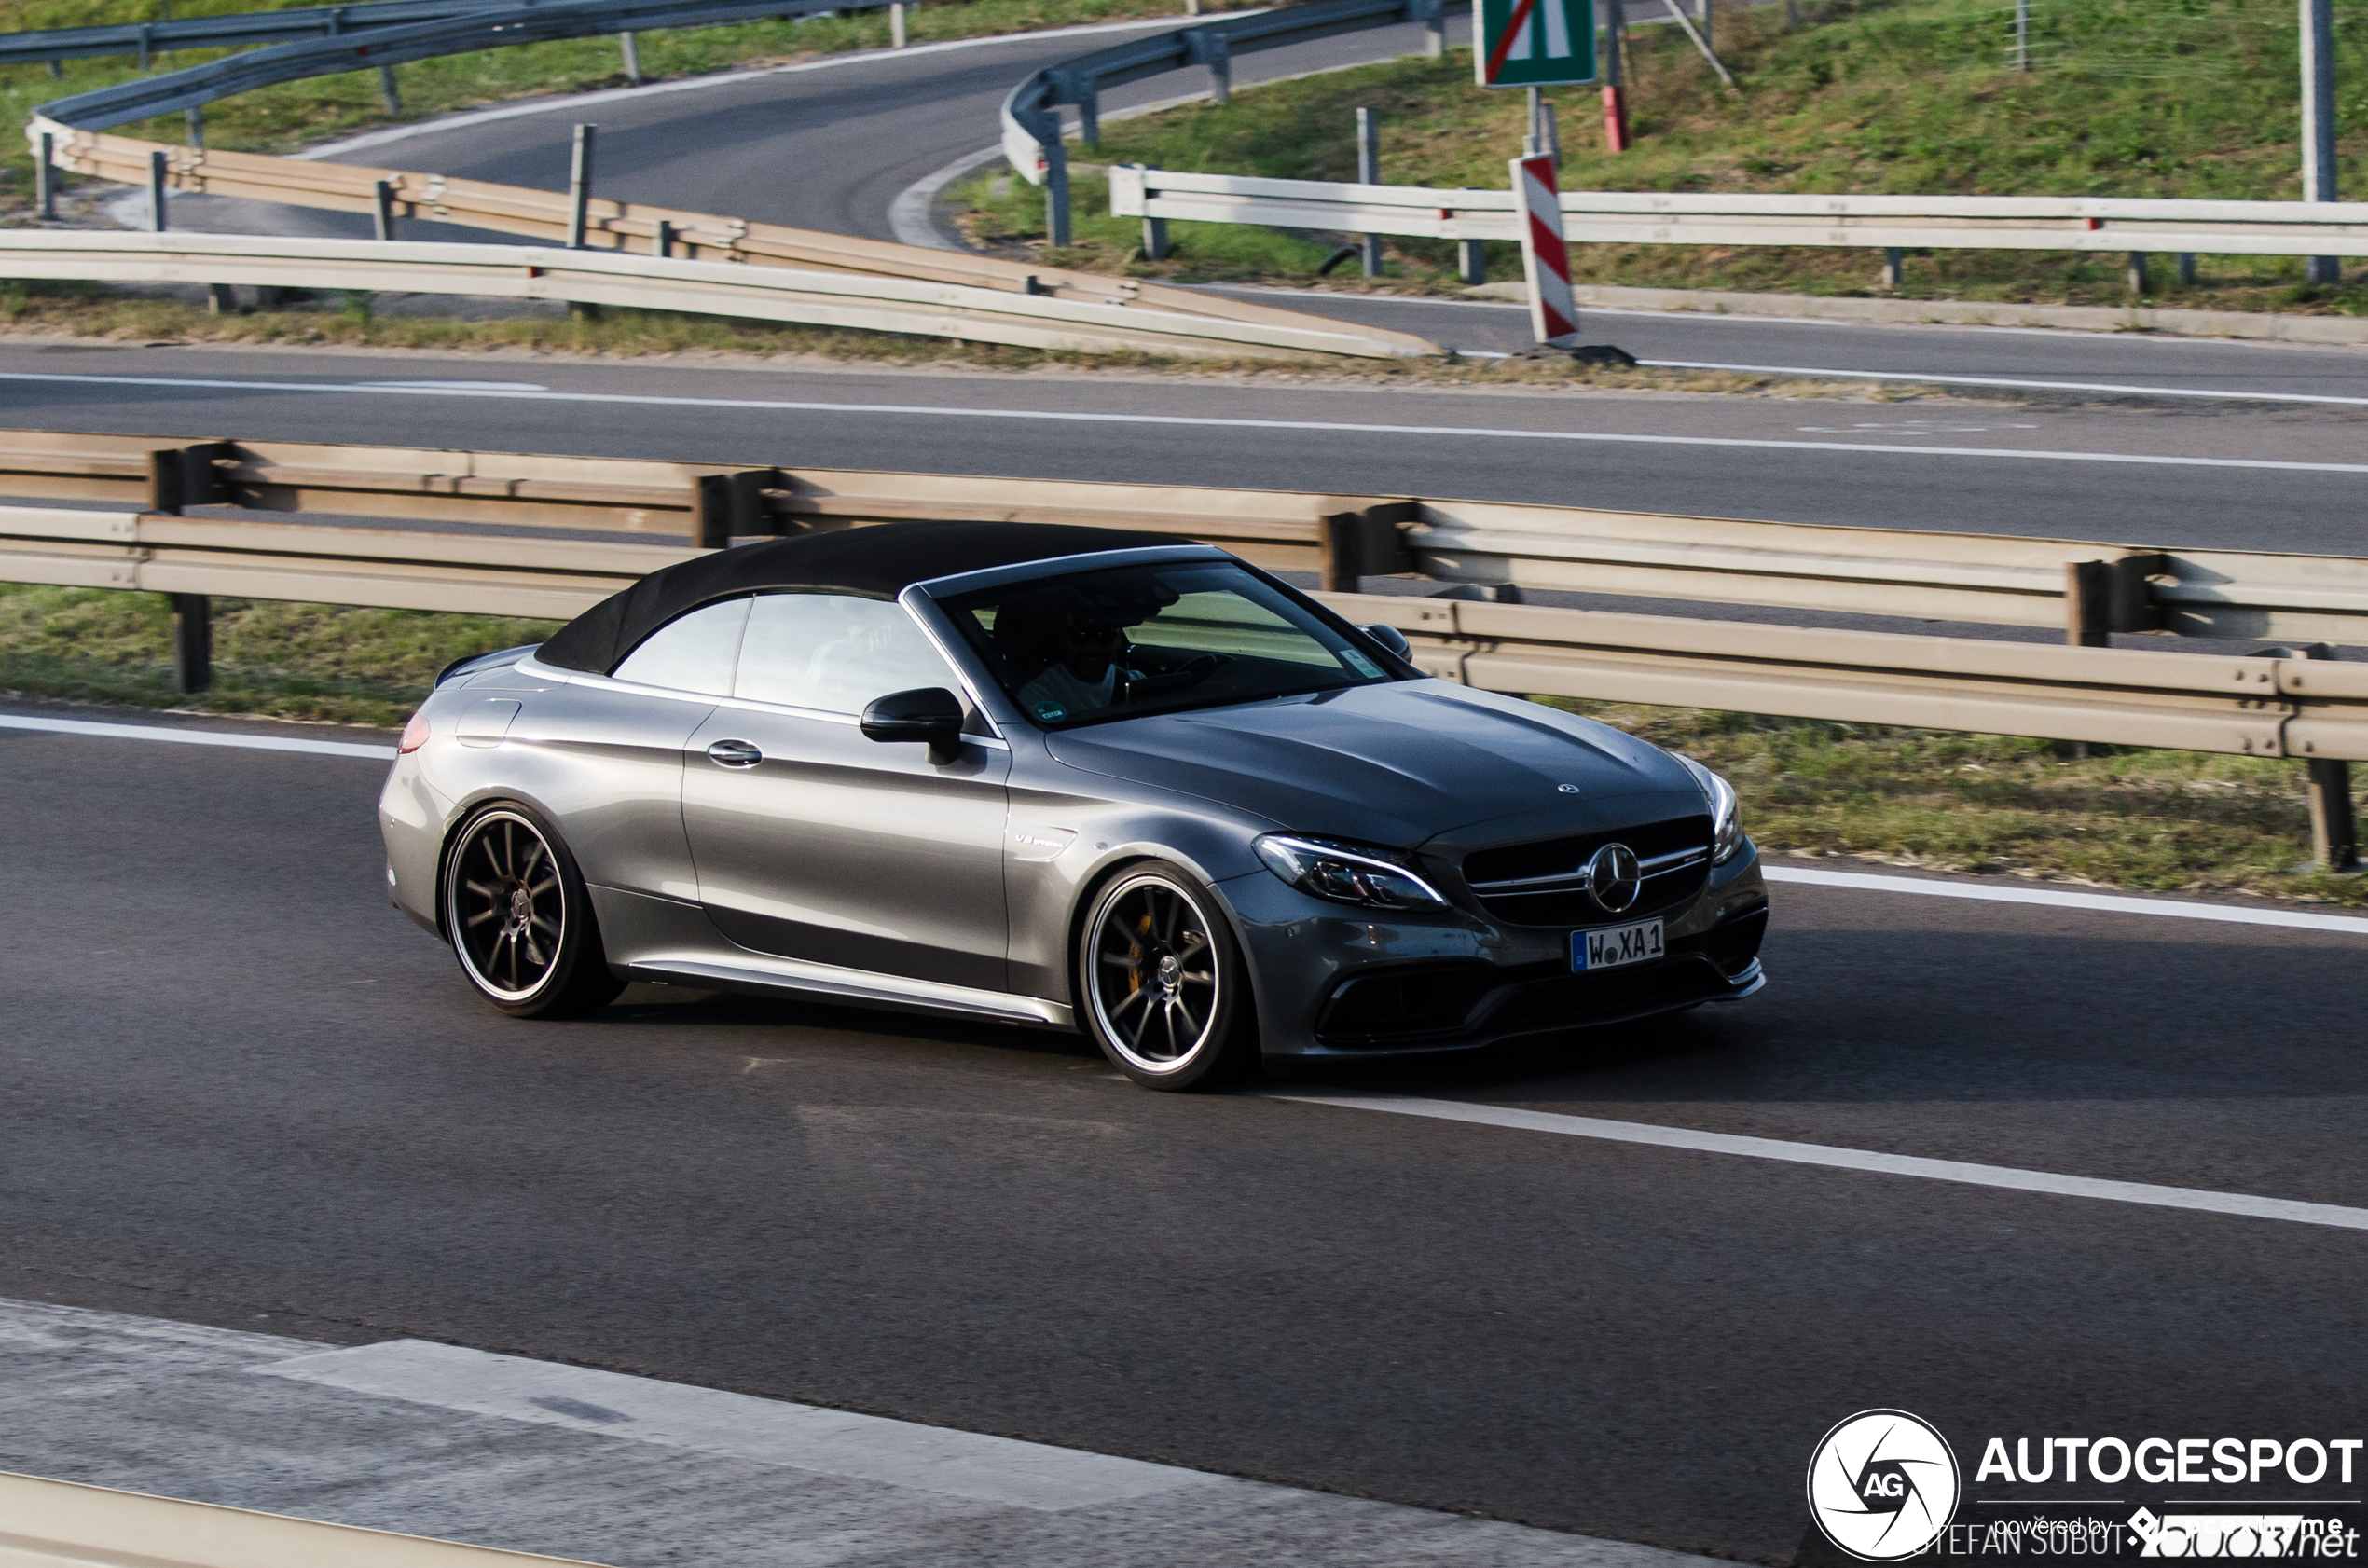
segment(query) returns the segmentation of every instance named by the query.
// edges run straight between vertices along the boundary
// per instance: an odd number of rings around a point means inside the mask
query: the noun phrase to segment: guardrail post
[[[1169,240],[1165,218],[1147,215],[1143,220],[1143,252],[1146,258],[1154,261],[1163,259],[1169,254]]]
[[[777,534],[785,531],[773,520],[768,504],[771,493],[784,490],[787,480],[777,468],[700,475],[694,481],[694,542],[701,548],[727,548],[733,537]]]
[[[168,155],[161,149],[149,154],[149,199],[151,232],[166,232],[168,225],[167,203]]]
[[[2312,826],[2313,869],[2344,874],[2361,869],[2356,812],[2347,761],[2310,757],[2306,763],[2306,792]],[[2293,654],[2307,660],[2335,659],[2335,652],[2324,642],[2292,650]]]
[[[1230,103],[1231,70],[1229,46],[1225,34],[1193,29],[1185,34],[1188,56],[1191,62],[1205,65],[1211,78],[1210,99],[1214,104],[1222,105]]]
[[[52,59],[47,62],[48,75],[52,80],[62,80],[64,74],[62,62]]]
[[[891,48],[899,49],[906,48],[908,40],[905,7],[902,0],[892,0],[889,6],[891,36]]]
[[[668,258],[672,256],[675,239],[675,231],[670,222],[660,218],[656,222],[653,243],[653,254],[658,257]]]
[[[1378,117],[1369,106],[1356,109],[1358,177],[1359,184],[1377,186],[1380,183]],[[1378,234],[1367,233],[1362,240],[1362,272],[1366,278],[1380,278],[1383,274],[1383,238]]]
[[[392,182],[381,179],[373,183],[375,237],[380,241],[389,241],[397,238],[394,193]]]
[[[229,443],[225,442],[197,444],[186,447],[152,450],[147,455],[147,494],[145,511],[179,516],[189,505],[232,504],[233,501],[228,486],[222,476],[222,463],[236,461]]]
[[[35,171],[37,205],[40,218],[54,222],[57,217],[56,203],[57,179],[54,162],[54,134],[49,132],[41,132],[38,139],[38,154]]]
[[[379,66],[378,72],[384,107],[389,115],[399,116],[404,112],[393,67],[389,64]]]
[[[567,247],[575,250],[585,250],[588,227],[588,210],[594,170],[594,141],[596,126],[578,122],[573,128],[570,185],[570,211]]]
[[[1319,541],[1322,552],[1321,587],[1329,592],[1356,592],[1361,577],[1412,571],[1414,562],[1404,542],[1403,526],[1419,518],[1419,502],[1385,502],[1359,511],[1328,515],[1319,519]]]
[[[1881,278],[1881,286],[1895,289],[1903,285],[1905,251],[1901,248],[1893,247],[1885,249]]]
[[[195,695],[208,690],[212,683],[211,655],[212,652],[210,598],[204,595],[174,593],[168,596],[172,606],[174,690],[181,695]]]
[[[2143,295],[2150,292],[2149,254],[2134,251],[2127,254],[2126,282],[2131,294]]]
[[[2196,282],[2196,256],[2195,253],[2176,253],[2176,277],[2180,284],[2192,286]]]
[[[1080,113],[1080,139],[1082,145],[1089,147],[1099,147],[1098,118],[1098,92],[1089,77],[1088,83],[1076,91],[1075,102]]]
[[[638,50],[638,36],[633,31],[626,31],[619,34],[623,65],[630,85],[638,87],[643,83]]]
[[[2099,560],[2065,563],[2065,591],[2068,645],[2081,647],[2110,647],[2113,604],[2113,572],[2110,563]]]
[[[1458,241],[1458,267],[1464,282],[1468,285],[1478,285],[1487,282],[1484,248],[1485,241],[1477,240]]]
[[[1054,141],[1042,144],[1046,164],[1044,184],[1047,217],[1047,247],[1067,247],[1071,242],[1071,216],[1066,145],[1057,139],[1057,129]]]
[[[151,68],[153,27],[144,22],[140,27],[138,36],[138,69],[145,74]]]
[[[2311,203],[2338,200],[2332,0],[2300,0],[2301,124],[2303,145],[2303,199]],[[2317,284],[2341,282],[2341,257],[2315,256],[2306,259],[2306,281]]]
[[[203,129],[201,107],[192,106],[185,111],[185,132],[187,144],[195,148],[203,148]]]
[[[2160,553],[2134,553],[2109,562],[2109,627],[2118,633],[2145,633],[2163,629],[2162,608],[2154,602],[2150,579],[2155,575],[2170,573],[2171,564],[2168,556]]]
[[[1410,20],[1421,20],[1425,29],[1425,57],[1434,60],[1442,59],[1445,51],[1446,38],[1444,6],[1441,0],[1410,0]]]

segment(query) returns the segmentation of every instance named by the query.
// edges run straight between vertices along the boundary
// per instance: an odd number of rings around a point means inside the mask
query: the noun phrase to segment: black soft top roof
[[[653,631],[698,605],[743,593],[773,589],[825,590],[891,598],[917,581],[1068,556],[1188,543],[1174,537],[1138,531],[1048,524],[959,522],[903,522],[794,536],[724,550],[657,571],[577,617],[543,645],[535,656],[544,665],[606,674]]]

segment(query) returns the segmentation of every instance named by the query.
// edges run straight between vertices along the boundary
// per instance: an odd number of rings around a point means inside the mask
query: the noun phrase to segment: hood
[[[1082,770],[1192,794],[1264,817],[1281,828],[1410,848],[1440,834],[1516,818],[1521,833],[1584,831],[1599,823],[1608,800],[1667,792],[1682,797],[1677,809],[1700,809],[1701,791],[1671,754],[1606,725],[1537,705],[1436,681],[1419,681],[1116,722],[1050,734],[1047,747],[1057,761]]]

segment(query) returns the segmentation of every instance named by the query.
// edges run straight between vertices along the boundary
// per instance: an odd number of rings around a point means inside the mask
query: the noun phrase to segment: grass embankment
[[[1775,4],[1718,16],[1714,37],[1741,87],[1728,93],[1673,26],[1631,33],[1631,151],[1608,154],[1594,89],[1558,90],[1566,189],[2032,195],[2292,199],[2300,196],[2295,11],[2281,0],[2050,0],[2036,5],[2036,69],[2025,76],[2005,68],[2011,13],[1990,0],[1832,0],[1803,6],[1797,31]],[[1369,105],[1380,113],[1384,183],[1503,189],[1522,130],[1522,94],[1475,88],[1468,50],[1439,62],[1417,59],[1237,91],[1230,106],[1196,105],[1104,124],[1100,149],[1080,158],[1205,172],[1338,181],[1354,179],[1353,110]],[[1580,282],[1845,295],[1878,293],[1879,252],[1838,249],[1583,245],[1574,254]],[[1170,224],[1174,259],[1150,265],[1137,255],[1139,224],[1109,217],[1102,180],[1077,181],[1077,246],[1046,260],[1156,276],[1309,281],[1338,240],[1238,227]],[[1902,295],[1931,298],[2118,305],[2129,303],[2119,253],[1910,252]],[[2368,313],[2368,286],[2307,286],[2298,259],[2203,256],[2196,284],[2178,285],[2169,256],[2156,257],[2153,301],[2196,308]],[[1042,237],[1041,194],[992,171],[962,187],[980,240],[1020,245]],[[1452,244],[1392,239],[1390,288],[1453,288]],[[2368,97],[2349,92],[2338,100],[2342,168],[2368,153]],[[2368,68],[2368,32],[2337,28],[2338,80],[2358,82]],[[1489,246],[1492,279],[1521,276],[1510,243]]]
[[[2016,873],[2149,889],[2251,893],[2368,903],[2363,879],[2291,875],[2307,847],[2308,824],[2298,763],[2105,748],[2092,757],[2049,742],[1602,704],[1563,703],[1704,760],[1737,783],[1750,829],[1763,847],[1852,855],[1938,870]],[[25,696],[396,726],[424,695],[435,673],[455,657],[548,637],[553,622],[216,598],[214,689],[195,698],[171,691],[169,612],[162,595],[0,585],[0,690]]]
[[[205,107],[205,134],[209,146],[274,154],[378,127],[530,96],[571,93],[627,86],[618,40],[608,36],[542,43],[416,62],[395,67],[403,111],[386,110],[375,68],[265,89]],[[885,8],[793,22],[770,20],[713,28],[658,30],[638,34],[642,79],[652,82],[889,46],[891,26]],[[1180,13],[1178,0],[934,0],[908,13],[908,36],[915,43]],[[289,8],[317,2],[307,0],[0,0],[0,32],[71,27]],[[43,64],[0,69],[0,124],[21,127],[44,102],[139,77],[136,57],[111,57],[65,62],[63,80],[52,79]],[[7,205],[21,213],[28,202],[32,159],[22,138],[12,132],[0,140],[0,169],[10,180]],[[171,143],[184,140],[184,121],[177,115],[118,128],[118,133]],[[190,50],[158,54],[154,70],[176,69],[221,57],[227,50]],[[1233,0],[1211,0],[1209,10],[1227,9]]]

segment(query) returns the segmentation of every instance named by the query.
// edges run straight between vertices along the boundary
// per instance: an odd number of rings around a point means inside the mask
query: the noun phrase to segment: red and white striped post
[[[1510,184],[1521,214],[1521,251],[1530,296],[1534,333],[1539,344],[1559,348],[1575,346],[1579,333],[1578,315],[1572,288],[1568,253],[1563,237],[1553,162],[1550,155],[1541,154],[1509,160]]]

